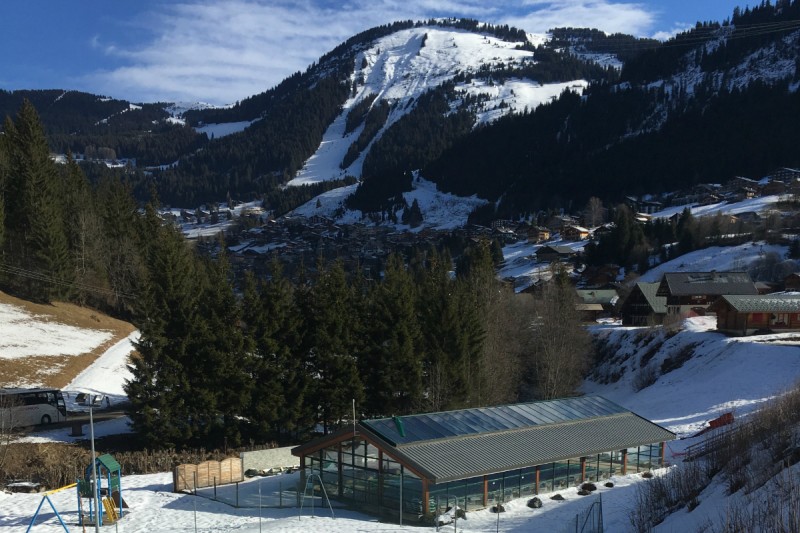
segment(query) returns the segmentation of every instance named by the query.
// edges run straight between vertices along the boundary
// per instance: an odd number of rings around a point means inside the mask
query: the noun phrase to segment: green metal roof
[[[759,294],[749,275],[745,272],[668,272],[663,275],[662,282],[673,296],[700,295],[723,295],[727,294],[754,295]],[[661,293],[666,296],[665,291]]]
[[[398,446],[397,450],[412,464],[416,465],[433,483],[440,483],[549,463],[584,456],[592,456],[602,452],[625,449],[675,439],[675,434],[630,412],[596,418],[465,437],[420,442]]]
[[[395,445],[453,437],[482,434],[578,420],[623,413],[625,409],[599,396],[586,396],[573,398],[458,410],[411,415],[362,421],[362,425],[388,443]]]
[[[638,282],[637,285],[654,313],[662,314],[666,314],[667,310],[666,301],[666,297],[657,296],[656,293],[660,285],[659,282],[652,283]]]
[[[433,483],[441,483],[554,462],[661,442],[674,439],[674,433],[600,396],[584,397],[396,417],[358,422],[357,435],[368,440]],[[331,434],[294,448],[293,455],[302,456],[354,437],[354,428],[345,427]]]
[[[725,301],[738,312],[748,313],[755,312],[769,312],[800,313],[800,294],[794,293],[790,294],[780,294],[758,295],[754,296],[746,295],[726,295],[721,298]]]
[[[112,455],[108,454],[104,454],[97,457],[97,462],[99,463],[111,472],[116,472],[122,468]]]

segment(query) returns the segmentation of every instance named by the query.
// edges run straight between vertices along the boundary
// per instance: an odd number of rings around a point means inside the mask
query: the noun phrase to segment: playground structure
[[[105,522],[111,524],[123,517],[124,510],[128,507],[122,496],[121,479],[121,467],[111,454],[105,454],[96,458],[95,462],[87,466],[83,479],[77,480],[77,493],[80,525],[84,526],[84,519],[82,499],[88,499],[89,508],[87,517],[90,522],[95,522],[95,513],[97,513],[100,526]],[[93,468],[97,468],[97,486],[93,488],[92,473]]]
[[[49,504],[59,522],[66,532],[70,533],[67,527],[55,506],[49,496],[62,491],[70,489],[76,486],[76,484],[72,484],[45,492],[29,525],[25,533],[29,533],[33,527],[41,509],[45,501]]]

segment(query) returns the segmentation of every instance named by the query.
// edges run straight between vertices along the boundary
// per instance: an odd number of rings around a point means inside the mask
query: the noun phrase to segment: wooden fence
[[[221,461],[206,461],[199,464],[182,464],[175,467],[173,471],[173,492],[179,492],[217,485],[223,485],[243,481],[242,458],[228,458]]]

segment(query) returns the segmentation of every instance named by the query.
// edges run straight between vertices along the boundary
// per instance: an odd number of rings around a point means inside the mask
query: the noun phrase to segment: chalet
[[[776,195],[780,195],[786,193],[787,189],[787,184],[781,181],[775,180],[771,180],[761,186],[760,191],[762,196]]]
[[[529,243],[538,243],[549,240],[551,237],[551,233],[549,229],[545,227],[535,226],[528,227],[526,232]]]
[[[561,233],[564,240],[578,241],[588,239],[589,235],[589,230],[583,227],[574,225],[570,225],[564,227]]]
[[[736,335],[747,335],[760,332],[800,331],[800,294],[779,293],[767,295],[724,295],[714,302],[709,309],[717,313],[717,330]]]
[[[602,305],[598,303],[579,303],[581,302],[575,304],[575,309],[578,313],[582,322],[596,322],[605,312],[605,311]]]
[[[535,252],[536,258],[538,262],[550,262],[559,261],[568,262],[577,256],[577,252],[569,246],[557,245],[548,245],[540,248]]]
[[[745,272],[673,272],[664,274],[655,295],[666,298],[667,314],[672,315],[688,316],[692,314],[703,314],[708,307],[719,297],[725,295],[757,295],[758,291],[750,276]]]
[[[622,304],[620,312],[622,317],[622,324],[625,326],[645,326],[658,325],[663,323],[663,319],[667,312],[666,297],[656,295],[660,283],[651,283],[637,282],[631,292]]]
[[[787,183],[800,178],[800,170],[796,169],[788,168],[779,168],[771,172],[769,176],[774,181],[781,181]]]
[[[620,275],[621,268],[618,265],[609,264],[598,266],[589,266],[585,268],[581,274],[581,283],[586,288],[606,288],[611,284],[617,281]]]
[[[560,232],[567,226],[576,224],[576,220],[572,217],[560,215],[555,216],[551,217],[547,220],[546,226],[554,232]]]
[[[784,278],[784,290],[792,292],[800,292],[800,272],[795,272],[790,274]]]
[[[576,289],[576,293],[581,303],[589,305],[590,304],[595,304],[600,305],[601,311],[612,312],[619,297],[616,289]]]
[[[675,438],[674,433],[600,396],[585,396],[572,398],[362,420],[292,449],[301,466],[301,487],[312,483],[331,498],[342,501],[356,510],[397,522],[431,520],[452,504],[468,512],[513,499],[574,487],[586,482],[600,482],[613,476],[647,471],[664,465],[666,442]]]

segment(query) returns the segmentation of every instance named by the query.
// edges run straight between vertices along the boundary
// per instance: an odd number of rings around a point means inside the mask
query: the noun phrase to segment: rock
[[[542,501],[538,497],[534,497],[527,502],[527,506],[530,508],[534,508],[534,509],[543,507],[542,506]]]
[[[566,499],[560,494],[555,494],[555,495],[551,497],[552,500],[559,501],[563,501]]]
[[[612,488],[614,487],[614,483],[609,481],[604,484],[604,486],[608,488]]]
[[[499,503],[492,507],[491,508],[491,512],[494,513],[501,513],[505,512],[505,507],[501,504]]]
[[[246,477],[253,477],[259,474],[258,470],[254,469],[250,468],[252,469],[247,469],[244,474],[245,474]]]
[[[583,496],[590,495],[591,493],[590,491],[583,489],[581,489],[577,491],[577,494]]]
[[[581,485],[581,489],[587,491],[591,492],[597,490],[596,484],[588,482]]]

